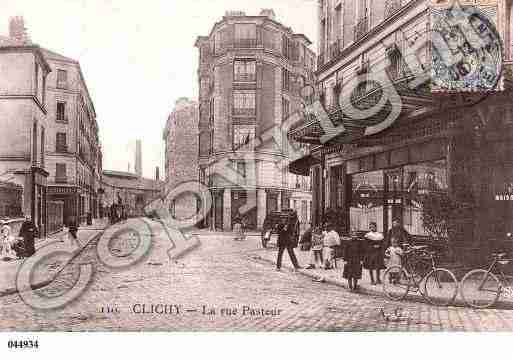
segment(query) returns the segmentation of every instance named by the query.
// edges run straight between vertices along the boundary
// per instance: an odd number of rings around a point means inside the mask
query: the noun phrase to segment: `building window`
[[[56,166],[55,182],[58,183],[66,183],[67,181],[66,164],[61,163],[57,163]]]
[[[250,47],[255,47],[257,42],[256,29],[256,24],[235,24],[235,43],[236,47],[241,47],[245,48]]]
[[[254,127],[250,127],[236,126],[234,127],[233,146],[234,150],[241,148],[245,146],[249,146],[253,143],[255,136],[255,131]]]
[[[206,181],[206,169],[204,168],[200,168],[199,175],[199,179],[200,183],[205,185],[207,184]]]
[[[44,168],[45,164],[45,128],[43,127],[41,127],[41,137],[40,148],[41,153],[40,154],[40,158],[41,168]]]
[[[32,132],[32,159],[33,165],[37,165],[37,153],[38,149],[37,132],[37,125],[34,121]]]
[[[66,103],[64,102],[57,102],[56,119],[57,122],[67,122],[66,113]]]
[[[290,114],[290,102],[288,99],[284,98],[282,100],[282,120],[284,121],[289,118]]]
[[[291,87],[291,74],[287,69],[283,69],[282,72],[282,89],[285,91],[290,91]]]
[[[243,161],[237,161],[236,163],[236,167],[237,175],[244,180],[243,181],[244,183],[247,177],[246,167],[246,163]]]
[[[39,95],[39,66],[36,62],[35,67],[35,93],[38,98]]]
[[[56,152],[63,153],[67,152],[67,142],[66,133],[57,133],[56,136]]]
[[[67,71],[63,70],[57,70],[57,88],[60,89],[67,89],[68,85]]]
[[[256,95],[255,91],[235,91],[233,97],[233,109],[235,115],[255,115],[256,111]]]
[[[253,82],[256,81],[256,61],[252,60],[238,60],[234,62],[234,77],[235,81]]]

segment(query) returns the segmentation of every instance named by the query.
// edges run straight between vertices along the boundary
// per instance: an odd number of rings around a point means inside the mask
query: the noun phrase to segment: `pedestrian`
[[[402,248],[405,245],[409,243],[410,239],[410,235],[409,234],[404,228],[401,224],[401,222],[400,218],[395,218],[392,222],[392,227],[388,232],[386,239],[385,248],[389,248],[391,245],[391,239],[392,237],[396,237],[399,242],[399,246]]]
[[[307,229],[306,229],[302,236],[301,237],[299,244],[300,244],[300,250],[303,251],[310,251],[312,246],[312,236],[313,228],[311,227]]]
[[[404,254],[404,250],[401,248],[399,239],[395,237],[391,237],[391,245],[385,252],[385,257],[387,260],[387,267],[390,268],[394,266],[402,267],[402,258]],[[397,271],[390,271],[389,282],[392,283],[397,283],[399,279],[400,272],[398,269]]]
[[[381,284],[381,278],[380,273],[382,269],[385,269],[384,262],[384,253],[386,249],[384,241],[384,237],[381,233],[377,231],[377,225],[374,221],[369,224],[370,230],[365,236],[365,245],[366,249],[365,253],[364,266],[368,271],[371,279],[371,285],[377,285]],[[374,271],[376,275],[374,278]]]
[[[19,257],[31,257],[35,252],[35,239],[38,235],[38,230],[37,228],[29,216],[25,216],[25,219],[21,226],[19,233],[19,237],[23,238],[22,247],[17,245],[17,253]]]
[[[344,253],[343,257],[344,261],[344,267],[343,276],[348,282],[348,286],[351,291],[355,291],[359,289],[358,282],[362,276],[362,269],[363,253],[362,242],[359,238],[356,232],[351,232],[351,238],[346,244],[344,248]]]
[[[284,251],[287,250],[288,253],[295,270],[301,269],[293,249],[298,245],[293,237],[294,234],[292,226],[288,223],[284,224],[282,223],[276,225],[275,229],[278,234],[278,246],[277,265],[276,270],[281,271],[282,260]]]
[[[68,232],[68,238],[70,241],[70,243],[74,243],[74,240],[77,240],[78,224],[75,216],[70,216],[67,222]]]
[[[311,264],[305,269],[314,269],[317,267],[321,268],[324,262],[323,259],[323,238],[322,231],[320,227],[316,227],[312,230],[311,239]]]
[[[235,233],[235,237],[234,240],[237,241],[241,241],[244,239],[243,228],[243,223],[242,218],[238,215],[237,215],[234,220],[233,223],[233,228]]]
[[[3,225],[0,230],[0,259],[4,261],[9,261],[17,258],[16,254],[12,248],[16,241],[12,233],[11,227],[7,225]]]
[[[325,234],[323,237],[323,249],[324,267],[325,271],[333,268],[333,261],[335,260],[336,248],[341,245],[339,233],[335,230],[335,226],[331,223],[326,223],[326,229]]]

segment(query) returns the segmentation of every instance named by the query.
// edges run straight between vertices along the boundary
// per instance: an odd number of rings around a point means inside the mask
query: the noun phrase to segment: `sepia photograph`
[[[0,331],[8,335],[1,345],[12,352],[39,350],[38,333],[97,332],[116,333],[298,333],[413,333],[513,332],[513,0],[176,0],[172,1],[70,0],[0,0]]]

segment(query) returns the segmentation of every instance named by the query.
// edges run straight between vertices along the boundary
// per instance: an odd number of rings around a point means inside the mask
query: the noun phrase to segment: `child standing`
[[[363,249],[361,243],[356,232],[351,232],[351,238],[346,244],[344,250],[344,260],[345,264],[344,266],[343,277],[348,280],[348,285],[350,290],[354,291],[358,290],[358,281],[362,276]]]
[[[320,269],[323,264],[323,235],[321,230],[318,226],[312,230],[311,249],[311,264],[306,269],[315,269],[317,265]]]
[[[389,268],[395,266],[402,267],[402,257],[404,254],[404,250],[400,247],[400,243],[399,238],[395,237],[391,237],[391,245],[385,252],[385,257],[387,260],[387,267]],[[390,273],[389,280],[390,283],[398,283],[400,271],[395,271]]]

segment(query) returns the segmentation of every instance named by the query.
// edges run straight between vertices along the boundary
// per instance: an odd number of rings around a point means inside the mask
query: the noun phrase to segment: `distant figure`
[[[31,257],[35,252],[35,239],[38,235],[38,229],[32,221],[29,216],[25,216],[25,219],[20,229],[19,233],[19,237],[23,238],[22,246],[16,246],[15,250],[16,250],[19,257]]]
[[[238,215],[234,220],[233,228],[236,235],[235,240],[238,241],[242,241],[245,239],[244,232],[244,223],[242,218]]]
[[[9,261],[15,259],[16,259],[16,254],[12,248],[15,243],[15,239],[12,234],[11,229],[8,225],[3,225],[0,230],[0,259],[5,261]]]
[[[402,247],[406,244],[408,244],[410,240],[410,236],[408,232],[401,226],[401,222],[399,218],[395,218],[392,223],[392,227],[388,232],[385,245],[385,249],[391,246],[391,238],[393,237],[397,238],[399,246]]]
[[[71,243],[72,241],[77,239],[78,225],[75,215],[68,218],[67,224],[69,235],[69,239]]]

